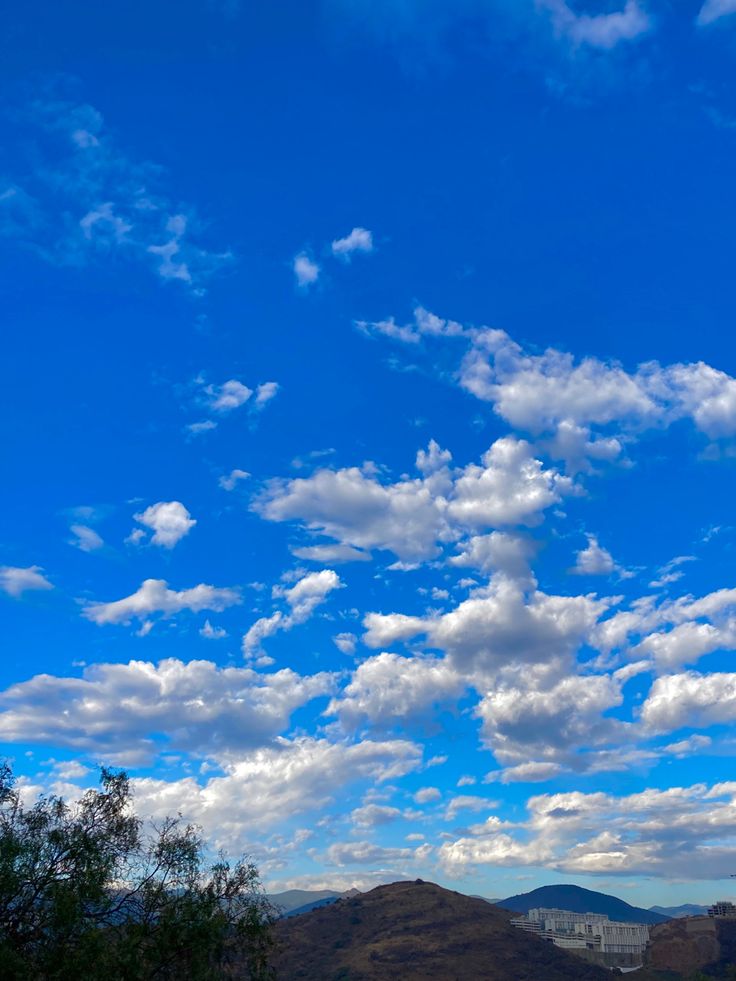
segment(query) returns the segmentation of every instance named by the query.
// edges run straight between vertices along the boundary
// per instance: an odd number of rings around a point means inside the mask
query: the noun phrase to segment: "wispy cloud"
[[[204,230],[192,206],[178,202],[163,188],[163,168],[128,154],[115,136],[106,128],[103,117],[95,107],[60,94],[61,84],[52,84],[34,96],[7,121],[6,139],[17,144],[16,170],[0,186],[0,235],[15,238],[47,260],[57,264],[81,266],[104,257],[120,257],[146,264],[163,280],[178,280],[195,293],[202,293],[209,276],[232,260],[229,250],[215,251],[202,243]]]

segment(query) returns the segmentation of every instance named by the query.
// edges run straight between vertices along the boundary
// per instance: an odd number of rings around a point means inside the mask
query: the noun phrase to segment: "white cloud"
[[[274,596],[283,598],[290,607],[290,612],[284,613],[278,610],[270,616],[261,618],[255,622],[243,637],[242,645],[243,653],[249,656],[258,650],[263,640],[277,632],[289,630],[310,618],[316,607],[325,602],[331,592],[344,586],[339,577],[333,570],[325,569],[318,572],[309,573],[298,580],[294,586],[288,589],[281,587],[274,588]]]
[[[374,324],[360,323],[361,329],[387,335],[401,341],[415,343],[431,336],[457,338],[466,345],[458,375],[460,385],[479,399],[491,403],[496,413],[517,429],[539,437],[550,436],[544,445],[576,469],[585,469],[583,458],[614,460],[623,449],[622,434],[628,441],[645,429],[665,426],[686,417],[711,440],[736,436],[736,378],[702,362],[664,366],[655,361],[642,364],[630,372],[616,362],[589,357],[576,362],[571,354],[550,348],[540,354],[526,352],[501,329],[472,328],[435,318],[420,307],[416,309],[413,323],[402,327],[392,319]],[[592,428],[604,431],[592,436]],[[437,322],[435,330],[427,325]]]
[[[404,568],[437,555],[443,543],[459,540],[470,530],[518,524],[532,525],[538,523],[544,510],[575,489],[571,481],[553,469],[545,469],[525,441],[509,437],[498,439],[482,457],[482,464],[450,469],[450,454],[431,441],[427,450],[417,453],[418,479],[404,476],[394,483],[380,483],[373,467],[317,470],[311,477],[272,481],[253,505],[254,510],[270,521],[299,521],[313,533],[324,535],[351,549],[382,549],[394,552]]]
[[[369,561],[372,557],[371,553],[343,544],[337,543],[313,546],[294,547],[290,550],[294,556],[303,560],[321,563],[329,562],[334,563],[341,563],[357,561]]]
[[[217,423],[212,420],[205,420],[189,424],[183,428],[192,436],[200,435],[206,432],[211,431],[217,428]]]
[[[381,846],[367,841],[336,843],[328,848],[326,854],[327,861],[338,866],[357,864],[384,865],[389,863],[406,861],[422,855],[424,851],[421,846],[417,849]]]
[[[278,383],[274,381],[269,381],[258,385],[256,392],[256,403],[257,407],[262,408],[277,395],[280,387]]]
[[[179,591],[170,590],[164,580],[146,579],[136,592],[120,600],[109,602],[91,602],[83,609],[83,616],[99,625],[110,624],[126,624],[135,619],[143,620],[151,615],[158,614],[168,617],[184,610],[199,612],[206,610],[221,611],[228,607],[243,602],[237,590],[229,588],[217,588],[210,585],[200,584],[192,588]]]
[[[459,812],[466,810],[474,812],[485,810],[492,810],[499,806],[498,801],[474,795],[459,795],[452,798],[447,805],[444,816],[446,821],[454,821]]]
[[[543,782],[553,778],[561,772],[563,768],[559,763],[540,761],[529,761],[497,771],[493,771],[486,776],[485,782],[500,782],[505,784],[517,782]]]
[[[530,761],[571,765],[578,769],[587,769],[588,757],[595,764],[595,754],[580,754],[580,749],[619,743],[626,738],[626,724],[605,716],[604,713],[622,703],[621,682],[608,675],[567,676],[551,686],[542,685],[533,676],[523,679],[529,682],[515,687],[502,685],[488,692],[477,707],[477,715],[482,719],[482,735],[499,762],[509,766],[527,765],[526,771],[516,771],[516,778],[521,774],[539,776],[528,767]]]
[[[159,502],[134,515],[134,519],[153,531],[151,543],[169,549],[173,548],[181,539],[187,535],[196,522],[182,503],[177,501]]]
[[[534,865],[573,874],[620,874],[658,876],[668,879],[721,878],[724,868],[732,868],[736,855],[736,785],[726,783],[710,787],[702,783],[687,787],[673,787],[666,790],[651,789],[621,797],[599,791],[587,794],[576,791],[531,797],[527,802],[528,820],[511,825],[494,818],[471,829],[472,834],[441,845],[439,859],[447,871],[462,875],[474,866],[503,866]]]
[[[545,470],[541,462],[534,458],[529,443],[514,437],[505,437],[496,441],[482,458],[483,466],[469,465],[455,481],[453,493],[448,506],[448,515],[465,527],[477,528],[521,524],[535,524],[540,521],[542,512],[551,505],[560,501],[562,494],[571,492],[573,488],[570,481],[553,470]]]
[[[417,769],[421,761],[421,748],[408,740],[375,741],[367,739],[353,745],[306,737],[290,740],[279,738],[276,745],[261,748],[223,763],[225,775],[212,777],[201,786],[193,777],[172,781],[150,778],[134,780],[137,811],[141,814],[161,817],[180,811],[186,819],[201,825],[214,848],[227,847],[240,850],[252,847],[254,830],[272,830],[277,823],[294,820],[299,815],[321,811],[345,792],[344,788],[361,781],[382,782],[396,779]]]
[[[288,668],[268,675],[246,668],[221,668],[207,660],[184,662],[171,658],[157,664],[136,660],[121,664],[98,664],[85,668],[81,678],[66,678],[43,674],[11,687],[0,694],[0,732],[7,741],[43,743],[89,752],[102,761],[129,759],[133,764],[145,762],[166,748],[225,758],[229,754],[273,742],[289,725],[291,713],[311,700],[335,691],[335,676],[324,672],[303,678]]]
[[[553,674],[568,666],[569,659],[590,633],[601,615],[608,609],[611,601],[590,596],[555,596],[536,591],[529,596],[513,581],[501,575],[494,577],[486,589],[478,591],[450,612],[426,617],[414,617],[398,614],[368,613],[364,619],[366,630],[363,640],[368,646],[377,647],[425,634],[429,646],[446,652],[450,666],[464,676],[476,674],[495,676],[504,671],[512,678],[518,670],[528,671],[529,665],[537,663]]]
[[[435,658],[408,658],[389,653],[382,653],[366,660],[356,668],[347,686],[329,705],[326,714],[337,714],[343,725],[349,728],[355,728],[366,722],[385,729],[434,715],[439,707],[451,705],[461,696],[466,686],[448,664]]]
[[[4,566],[0,567],[0,589],[12,596],[17,598],[27,591],[47,590],[55,588],[44,576],[41,567],[35,565],[30,567],[20,567]]]
[[[202,627],[199,631],[200,636],[206,639],[213,640],[223,639],[228,635],[226,629],[219,627],[215,627],[211,624],[209,619],[207,619]]]
[[[450,564],[462,568],[468,567],[477,569],[485,573],[501,572],[508,577],[528,586],[534,585],[529,563],[536,553],[538,545],[530,539],[521,535],[495,531],[486,535],[474,536],[460,545],[461,553],[449,559]]]
[[[677,741],[662,747],[663,752],[674,755],[678,758],[685,758],[707,749],[712,745],[712,740],[710,737],[698,734],[694,734],[684,739]]]
[[[441,799],[442,794],[438,788],[434,787],[424,787],[416,791],[413,795],[414,801],[418,804],[424,804],[433,802]]]
[[[227,413],[242,406],[251,398],[253,391],[237,379],[231,379],[220,385],[207,385],[204,390],[209,400],[209,406],[214,412]]]
[[[644,725],[653,732],[670,732],[684,727],[703,728],[718,724],[731,723],[736,720],[736,673],[719,673],[704,674],[692,671],[668,675],[655,680],[641,709],[641,718]]]
[[[227,475],[222,475],[218,481],[218,485],[223,489],[227,491],[233,491],[240,481],[248,479],[251,476],[250,473],[244,470],[235,468]]]
[[[90,552],[103,547],[104,542],[100,535],[93,529],[87,526],[79,524],[72,524],[69,529],[75,537],[68,543],[85,552]]]
[[[403,812],[396,807],[374,804],[367,804],[353,810],[351,814],[351,819],[353,824],[359,827],[375,827],[389,823],[401,817]]]
[[[590,46],[602,49],[611,49],[621,42],[633,40],[648,32],[653,26],[651,19],[637,0],[626,0],[623,10],[608,13],[588,14],[574,12],[565,0],[537,0],[538,5],[550,11],[555,31],[569,38],[573,44]]]
[[[587,534],[587,546],[576,553],[576,564],[570,571],[576,575],[599,576],[597,575],[608,576],[615,572],[618,568],[610,552],[600,545],[595,535]]]
[[[706,0],[701,9],[698,15],[697,20],[698,25],[703,26],[710,24],[723,17],[731,14],[736,13],[736,0]]]
[[[333,641],[338,649],[344,654],[351,656],[355,654],[357,638],[353,633],[347,632],[343,632],[333,636]]]
[[[367,229],[360,227],[355,227],[347,236],[333,241],[331,247],[333,255],[347,259],[355,252],[371,253],[374,248],[372,233]]]
[[[313,284],[318,280],[320,273],[320,267],[306,253],[302,252],[296,256],[293,261],[293,270],[297,284],[301,288],[306,288]]]

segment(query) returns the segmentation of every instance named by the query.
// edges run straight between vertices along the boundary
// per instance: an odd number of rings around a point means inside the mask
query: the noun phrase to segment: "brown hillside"
[[[713,919],[701,916],[675,919],[652,928],[645,959],[645,970],[641,972],[641,981],[649,981],[650,973],[653,978],[664,976],[683,978],[690,977],[698,972],[704,972],[708,977],[719,978],[726,976],[729,968],[736,963],[736,921]],[[656,972],[665,972],[661,976]]]
[[[509,925],[512,914],[480,899],[474,899],[428,882],[396,882],[276,924],[279,949],[275,961],[278,981],[476,981],[611,981],[611,972],[586,962]]]

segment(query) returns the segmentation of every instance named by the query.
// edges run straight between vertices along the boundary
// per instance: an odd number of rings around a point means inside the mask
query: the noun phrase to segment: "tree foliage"
[[[101,770],[101,790],[88,790],[76,804],[55,796],[41,797],[33,807],[24,806],[7,764],[0,768],[0,962],[3,981],[81,981],[127,981],[189,979],[195,981],[228,977],[257,980],[272,977],[268,966],[273,911],[261,888],[257,867],[243,859],[232,866],[222,854],[214,864],[206,863],[204,844],[197,828],[173,817],[149,831],[132,811],[130,785],[126,773]]]

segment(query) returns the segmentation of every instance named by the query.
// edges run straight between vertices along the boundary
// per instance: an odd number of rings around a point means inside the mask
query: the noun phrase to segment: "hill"
[[[610,971],[586,962],[510,925],[510,914],[485,902],[420,881],[392,883],[299,916],[280,920],[276,925],[277,950],[274,963],[279,981],[483,981],[610,981]]]
[[[563,909],[581,913],[588,912],[608,915],[611,920],[643,923],[652,925],[665,922],[669,917],[654,911],[635,907],[616,897],[568,884],[541,887],[529,892],[498,901],[497,905],[519,913],[527,913],[530,909],[538,907]]]
[[[679,918],[691,916],[702,916],[707,915],[708,906],[693,904],[681,904],[683,905],[672,907],[666,907],[657,905],[650,907],[650,910],[670,918]]]
[[[724,919],[714,919],[706,917],[670,920],[653,928],[645,958],[645,965],[641,972],[637,972],[637,981],[664,981],[692,978],[700,973],[710,979],[734,978],[733,967],[736,962],[736,921]]]

